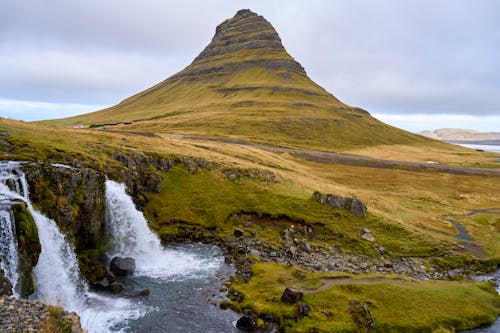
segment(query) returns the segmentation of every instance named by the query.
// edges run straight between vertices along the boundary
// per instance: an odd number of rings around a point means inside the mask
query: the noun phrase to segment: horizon
[[[430,14],[426,12],[432,2],[413,2],[403,5],[387,0],[378,8],[363,0],[348,4],[319,1],[309,5],[293,2],[283,8],[282,1],[271,4],[256,0],[251,10],[264,17],[275,27],[286,49],[305,68],[310,78],[345,103],[365,109],[375,117],[391,125],[413,132],[443,128],[465,128],[487,132],[500,130],[500,98],[495,92],[500,89],[500,82],[494,74],[500,71],[500,65],[492,57],[499,47],[492,42],[500,39],[500,34],[495,27],[490,3],[472,4],[465,1],[445,1]],[[62,118],[99,110],[110,106],[169,77],[187,66],[210,41],[218,24],[234,15],[242,5],[227,1],[217,1],[225,6],[211,6],[199,1],[188,2],[206,10],[192,14],[191,6],[162,4],[154,2],[135,16],[134,5],[127,1],[107,23],[106,16],[115,6],[106,4],[100,13],[88,16],[83,14],[100,4],[92,1],[88,3],[56,4],[53,13],[38,7],[28,8],[10,2],[1,5],[3,13],[9,13],[3,24],[4,41],[0,45],[4,55],[0,57],[0,70],[6,74],[0,84],[0,117],[29,121]],[[152,21],[163,28],[152,31],[147,15],[152,15]],[[68,15],[57,22],[52,21],[54,13]],[[347,25],[354,19],[359,24],[355,27]],[[163,12],[172,20],[164,20]],[[173,30],[177,34],[162,34]],[[180,23],[184,29],[175,29]]]

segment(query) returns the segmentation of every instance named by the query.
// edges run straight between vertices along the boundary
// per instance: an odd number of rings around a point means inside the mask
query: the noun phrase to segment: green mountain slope
[[[286,52],[276,31],[268,21],[249,10],[241,10],[232,18],[225,21],[217,27],[213,40],[188,67],[164,81],[123,101],[117,105],[103,110],[75,117],[50,121],[48,123],[63,125],[92,125],[128,122],[134,122],[120,129],[161,133],[177,133],[206,136],[239,138],[246,141],[297,147],[305,147],[326,150],[338,150],[384,144],[440,144],[387,125],[370,116],[366,111],[346,105],[311,80],[301,65]]]

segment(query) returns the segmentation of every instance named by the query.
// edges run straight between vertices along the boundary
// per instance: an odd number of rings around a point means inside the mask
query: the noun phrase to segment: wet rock
[[[110,265],[110,269],[113,273],[117,275],[122,276],[130,274],[133,274],[135,270],[135,261],[133,258],[127,257],[114,257],[111,261]]]
[[[4,275],[4,273],[2,269],[0,269],[0,296],[4,295],[8,296],[12,295],[12,286],[10,282]],[[1,257],[0,260],[1,262]]]
[[[121,293],[124,289],[124,286],[121,284],[116,282],[112,282],[107,289],[112,292],[112,293],[117,294]]]
[[[301,300],[303,297],[303,293],[294,289],[295,288],[287,287],[284,291],[281,297],[281,301],[284,303],[289,304],[294,304]]]
[[[121,292],[121,296],[130,297],[139,297],[148,296],[150,295],[150,291],[148,288],[142,289],[138,289],[126,288]]]
[[[353,299],[349,304],[349,312],[351,317],[358,327],[360,332],[367,332],[373,330],[375,327],[374,319],[371,313],[368,308],[368,303],[362,303]]]
[[[244,232],[242,229],[238,228],[237,228],[233,231],[233,235],[238,238],[243,236]]]
[[[248,315],[244,315],[246,316],[243,316],[237,321],[236,326],[238,329],[244,332],[251,332],[255,331],[257,327],[257,323],[255,319]]]

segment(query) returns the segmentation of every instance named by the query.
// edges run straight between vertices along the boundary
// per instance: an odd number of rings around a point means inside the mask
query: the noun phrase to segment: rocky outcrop
[[[41,251],[41,245],[38,236],[38,229],[32,216],[24,204],[18,204],[11,207],[13,215],[15,220],[16,232],[18,243],[18,256],[19,288],[19,292],[22,297],[26,297],[32,294],[35,288],[34,281],[33,269],[36,265]]]
[[[137,208],[142,210],[148,202],[146,193],[159,193],[161,189],[162,178],[161,173],[170,173],[175,165],[181,165],[187,168],[190,174],[196,173],[199,168],[209,168],[214,165],[202,158],[180,157],[169,159],[163,157],[159,155],[131,154],[117,154],[113,157],[125,168],[118,169],[115,176],[123,181],[126,185],[127,191],[132,197]]]
[[[339,196],[332,194],[323,194],[319,192],[314,192],[313,196],[316,200],[322,204],[329,205],[335,209],[347,209],[351,211],[355,215],[359,217],[365,217],[367,208],[360,199],[356,198],[347,198]]]
[[[100,256],[104,248],[106,234],[105,229],[105,220],[106,216],[105,205],[105,175],[92,169],[82,168],[80,169],[62,165],[40,164],[26,164],[22,166],[30,189],[30,198],[34,206],[47,216],[55,221],[59,227],[73,242],[80,265],[81,272],[91,284],[107,275],[102,272]]]
[[[48,217],[56,221],[60,229],[73,239],[76,251],[99,247],[102,243],[105,234],[104,230],[105,212],[105,175],[92,169],[80,169],[62,166],[42,164],[27,164],[22,166],[30,189],[30,199],[37,208]]]

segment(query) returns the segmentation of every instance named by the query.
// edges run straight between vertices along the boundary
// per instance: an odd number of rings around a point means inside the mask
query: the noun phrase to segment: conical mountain
[[[113,107],[81,116],[52,121],[59,124],[82,124],[86,125],[127,122],[134,122],[130,125],[117,125],[122,129],[163,133],[178,133],[212,137],[229,137],[254,142],[287,146],[332,150],[345,149],[380,144],[425,142],[423,138],[384,124],[370,116],[366,111],[346,105],[311,80],[302,66],[287,53],[277,32],[267,20],[249,10],[239,10],[234,17],[225,21],[218,26],[211,42],[188,67],[164,81],[125,100]]]

